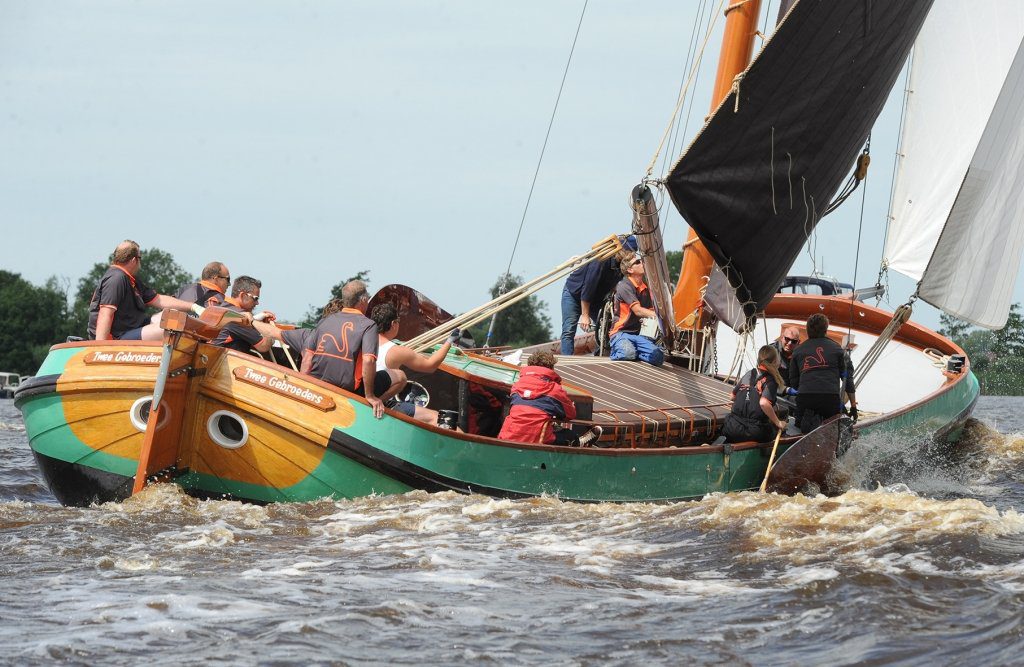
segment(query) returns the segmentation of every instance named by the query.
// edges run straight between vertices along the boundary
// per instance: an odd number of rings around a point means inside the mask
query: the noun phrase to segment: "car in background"
[[[0,372],[0,398],[12,398],[21,381],[21,377],[17,373],[5,372]]]

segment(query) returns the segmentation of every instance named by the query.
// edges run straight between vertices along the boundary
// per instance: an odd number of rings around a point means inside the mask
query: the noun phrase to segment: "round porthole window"
[[[140,398],[135,401],[132,406],[129,414],[132,425],[138,430],[142,432],[146,432],[149,417],[152,407],[153,396],[149,395]],[[160,428],[165,424],[169,416],[169,408],[165,403],[162,409],[160,420],[157,426]]]
[[[210,436],[219,446],[229,449],[236,449],[241,447],[247,442],[249,434],[247,426],[242,418],[230,411],[220,410],[213,413],[208,420],[208,432]]]

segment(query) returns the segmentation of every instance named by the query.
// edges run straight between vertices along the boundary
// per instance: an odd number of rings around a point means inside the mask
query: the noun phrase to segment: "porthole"
[[[135,401],[132,406],[129,414],[132,425],[141,432],[146,432],[148,421],[152,405],[153,396],[149,395],[140,398]],[[170,413],[169,407],[164,403],[157,428],[162,428],[167,421]]]
[[[244,420],[236,414],[222,409],[213,413],[208,420],[207,426],[209,435],[219,446],[229,449],[236,449],[241,447],[247,442],[249,435],[247,426]]]

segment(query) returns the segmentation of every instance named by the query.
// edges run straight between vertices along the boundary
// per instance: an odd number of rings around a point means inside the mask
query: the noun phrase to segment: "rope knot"
[[[738,113],[739,109],[740,95],[740,85],[744,76],[745,72],[741,72],[734,77],[730,92],[735,94],[734,109],[734,113]]]

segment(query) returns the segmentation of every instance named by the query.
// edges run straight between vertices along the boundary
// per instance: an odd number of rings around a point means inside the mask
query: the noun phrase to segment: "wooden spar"
[[[589,261],[607,259],[622,250],[622,245],[614,234],[591,246],[591,250],[580,256],[569,259],[550,271],[512,290],[501,295],[482,305],[432,329],[402,344],[417,351],[422,351],[443,340],[454,327],[462,328],[470,326],[530,295],[564,276]]]
[[[727,17],[718,69],[712,98],[711,111],[715,110],[732,89],[734,78],[746,69],[751,59],[761,0],[731,0],[730,5],[725,11]],[[714,264],[710,254],[698,238],[694,231],[690,228],[684,248],[683,260],[680,277],[673,296],[673,308],[677,325],[689,328],[695,323],[702,327],[703,311],[702,290]]]

